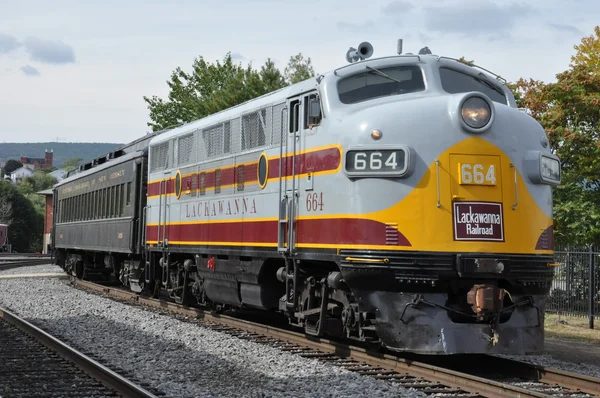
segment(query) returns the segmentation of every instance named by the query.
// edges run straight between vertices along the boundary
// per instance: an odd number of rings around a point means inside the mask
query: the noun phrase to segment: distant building
[[[63,169],[58,169],[48,174],[56,178],[57,182],[59,182],[66,177],[67,173],[67,171]]]
[[[26,167],[22,167],[16,170],[15,170],[10,174],[10,178],[13,183],[16,183],[24,178],[33,174],[32,170]]]
[[[52,218],[53,216],[53,193],[52,188],[37,192],[37,194],[45,196],[45,201],[46,205],[45,208],[44,227],[43,244],[43,248],[42,253],[47,254],[48,252],[48,245],[52,243],[51,240]]]
[[[20,161],[24,166],[31,165],[35,168],[49,168],[53,167],[53,149],[49,150],[51,151],[45,150],[45,158],[30,158],[26,156],[21,155]]]

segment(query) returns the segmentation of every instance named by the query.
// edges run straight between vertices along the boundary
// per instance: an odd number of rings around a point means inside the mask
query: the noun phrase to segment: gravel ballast
[[[315,360],[302,358],[270,347],[243,340],[199,326],[174,319],[170,316],[127,305],[93,294],[83,292],[67,285],[65,281],[44,278],[0,280],[0,306],[5,306],[64,339],[76,347],[94,353],[99,360],[122,368],[170,396],[194,397],[255,396],[283,397],[324,396],[331,397],[392,396],[415,397],[424,395],[418,392],[366,377]],[[513,359],[600,378],[600,367],[592,365],[554,359],[551,355],[507,356]],[[58,266],[43,265],[0,271],[0,274],[63,272]]]
[[[0,275],[10,275],[29,274],[52,273],[64,273],[64,271],[59,267],[55,265],[49,264],[44,265],[28,266],[18,267],[0,271]]]
[[[98,360],[120,368],[170,396],[185,397],[226,397],[233,396],[262,397],[312,397],[316,396],[337,397],[415,397],[424,395],[413,390],[409,390],[309,359],[302,358],[264,345],[242,340],[170,317],[124,304],[96,295],[83,292],[66,285],[64,281],[43,278],[0,280],[0,304],[65,340],[77,348],[93,353]],[[58,266],[28,267],[26,273],[57,271]]]

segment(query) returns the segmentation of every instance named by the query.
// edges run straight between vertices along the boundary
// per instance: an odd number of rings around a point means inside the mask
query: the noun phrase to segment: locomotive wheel
[[[158,284],[156,280],[152,280],[151,284],[148,289],[148,290],[152,292],[152,297],[154,298],[158,298],[160,295],[161,289],[161,285],[159,282]]]
[[[72,274],[77,278],[83,280],[84,272],[84,268],[83,261],[76,261],[75,264]]]

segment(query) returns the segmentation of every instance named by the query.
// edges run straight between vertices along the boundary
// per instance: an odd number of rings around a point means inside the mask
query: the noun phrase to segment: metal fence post
[[[594,315],[595,310],[594,295],[595,297],[594,290],[595,281],[594,276],[594,267],[595,269],[594,260],[593,245],[590,245],[589,262],[589,322],[589,328],[594,330],[594,319],[595,313]]]

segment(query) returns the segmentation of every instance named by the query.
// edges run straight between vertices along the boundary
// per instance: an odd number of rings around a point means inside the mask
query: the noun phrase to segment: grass
[[[578,317],[561,314],[559,315],[552,313],[545,313],[545,330],[546,336],[564,339],[568,339],[582,341],[600,343],[600,320],[596,318],[594,324],[594,329],[589,329],[589,322],[588,317]]]

